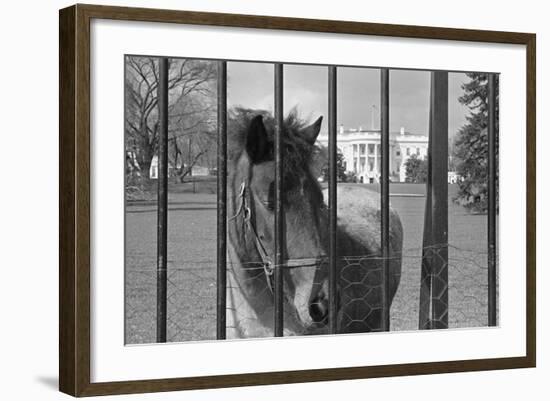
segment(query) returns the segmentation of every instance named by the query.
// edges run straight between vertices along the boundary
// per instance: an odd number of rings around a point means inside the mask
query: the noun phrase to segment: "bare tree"
[[[142,175],[147,177],[152,160],[158,149],[158,87],[159,81],[158,58],[127,56],[126,61],[126,76],[125,83],[126,111],[125,122],[127,151],[131,153]],[[170,59],[168,87],[169,91],[169,127],[170,143],[177,149],[184,137],[211,124],[212,101],[206,99],[214,97],[212,92],[215,73],[215,65],[211,62],[198,60],[180,59]],[[181,166],[190,164],[181,161]],[[173,166],[177,168],[178,160]]]
[[[206,95],[181,97],[174,103],[171,111],[169,136],[170,140],[169,155],[170,163],[175,167],[174,171],[179,181],[183,182],[186,177],[191,175],[192,169],[197,163],[207,167],[213,167],[216,163],[216,108],[215,97],[211,94]]]

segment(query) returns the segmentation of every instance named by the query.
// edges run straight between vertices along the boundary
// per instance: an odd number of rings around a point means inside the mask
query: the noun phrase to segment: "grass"
[[[168,187],[169,195],[176,195],[185,193],[202,194],[217,194],[217,178],[214,176],[192,176],[186,178],[184,182],[178,182],[175,177],[169,178]],[[143,205],[143,202],[156,203],[158,183],[157,179],[142,179],[132,184],[128,184],[126,188],[126,200],[129,205],[139,204]]]
[[[168,338],[173,341],[208,339],[215,337],[216,273],[215,257],[216,251],[216,195],[204,194],[171,194],[169,206],[168,253],[169,284],[168,289]],[[126,343],[155,342],[156,274],[156,205],[144,202],[127,206],[126,219]]]
[[[177,184],[170,188],[169,200],[168,265],[169,269],[168,304],[168,341],[206,340],[215,338],[216,314],[216,195],[209,193],[193,193],[189,189],[189,184]],[[461,207],[449,201],[449,327],[485,326],[487,318],[487,294],[486,245],[487,232],[486,215],[470,215]],[[126,343],[146,343],[155,341],[156,277],[156,202],[133,202],[126,206]],[[404,249],[402,279],[391,310],[391,330],[415,330],[418,325],[418,314],[422,231],[425,199],[423,195],[426,186],[417,184],[391,184],[389,193],[416,195],[412,196],[391,196],[391,203],[400,215],[404,229]],[[454,196],[455,186],[449,186],[449,200]]]

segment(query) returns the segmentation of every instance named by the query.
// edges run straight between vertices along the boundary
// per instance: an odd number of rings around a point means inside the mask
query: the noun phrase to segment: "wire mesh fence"
[[[167,327],[167,341],[172,342],[207,340],[216,340],[216,263],[209,260],[168,266]],[[380,301],[382,288],[380,256],[367,255],[363,256],[341,256],[338,280],[339,306],[338,332],[369,332],[382,330],[381,323],[382,306]],[[449,295],[447,308],[449,328],[486,327],[488,320],[487,252],[467,249],[448,244],[449,277],[447,290]],[[126,270],[126,294],[125,343],[130,344],[155,343],[156,311],[156,271],[153,266],[149,268],[130,269]],[[418,319],[420,307],[420,295],[422,248],[411,248],[403,251],[401,255],[393,255],[402,259],[402,269],[399,286],[390,309],[391,331],[418,330]],[[252,288],[247,301],[256,307],[259,319],[272,320],[273,307],[271,291],[262,264],[248,264],[246,268],[246,279],[238,284],[244,288]],[[285,297],[292,300],[293,304],[306,308],[310,298],[285,285]],[[322,334],[327,322],[314,323],[308,330],[294,334]],[[300,267],[294,269],[326,269],[324,262],[315,267]],[[439,257],[437,250],[441,247],[430,247],[431,257]],[[286,307],[285,314],[298,313]],[[238,320],[237,325],[246,326],[247,322]],[[237,303],[228,307],[239,308],[244,306]],[[438,280],[437,275],[432,275],[431,280]],[[314,276],[323,278],[323,274]]]
[[[167,341],[171,342],[209,340],[216,339],[216,286],[215,263],[202,263],[188,264],[184,267],[168,266],[167,307]],[[133,269],[126,272],[126,343],[131,344],[156,342],[156,266],[149,269]]]

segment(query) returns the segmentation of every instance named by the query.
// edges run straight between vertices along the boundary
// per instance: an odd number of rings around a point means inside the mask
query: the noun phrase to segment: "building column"
[[[393,167],[393,159],[395,155],[395,146],[390,143],[390,148],[388,158],[389,156],[389,174],[390,178],[392,177]]]
[[[374,174],[375,178],[379,181],[378,176],[379,178],[378,159],[378,144],[376,143],[374,143]],[[367,148],[367,152],[368,154],[368,150]]]

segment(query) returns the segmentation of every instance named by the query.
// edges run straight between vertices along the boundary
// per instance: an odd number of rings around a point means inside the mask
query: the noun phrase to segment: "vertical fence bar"
[[[389,129],[389,70],[385,68],[380,70],[381,84],[381,182],[381,221],[382,275],[382,331],[390,331],[390,279],[389,274],[390,258],[389,209]]]
[[[157,233],[157,319],[156,336],[157,342],[166,342],[167,329],[167,239],[168,187],[168,85],[169,63],[167,58],[159,58],[159,65],[158,106],[159,114],[158,162]]]
[[[432,200],[432,258],[431,321],[431,329],[440,329],[448,327],[448,72],[436,71],[431,73],[431,83],[432,87],[430,104],[432,121],[431,125],[432,131],[432,151],[431,156],[432,192],[431,196]]]
[[[226,202],[227,180],[227,65],[225,61],[219,61],[217,75],[217,123],[218,127],[217,172],[217,332],[217,339],[226,339],[226,288],[227,284],[226,249],[227,244],[226,229],[227,215]]]
[[[329,332],[333,334],[337,332],[337,314],[338,296],[337,285],[338,281],[337,250],[337,67],[333,66],[328,66],[328,105],[329,169],[329,269]]]
[[[497,178],[496,171],[496,93],[497,87],[496,74],[492,73],[488,75],[488,176],[488,272],[488,326],[497,326],[497,313],[496,309],[497,301],[496,287],[497,283],[496,266],[496,195],[497,188],[496,183]]]
[[[432,255],[430,246],[433,242],[432,237],[432,163],[432,111],[430,107],[429,116],[429,135],[428,150],[427,154],[428,164],[426,182],[426,196],[423,233],[422,251],[421,272],[419,307],[419,330],[430,328],[430,318],[432,271]],[[430,86],[430,100],[432,96],[433,88]]]
[[[282,268],[284,261],[284,221],[283,198],[283,132],[283,64],[279,63],[274,65],[274,81],[275,105],[274,109],[275,121],[275,213],[275,248],[274,252],[275,256],[274,283],[274,336],[279,337],[283,336],[283,272]]]

